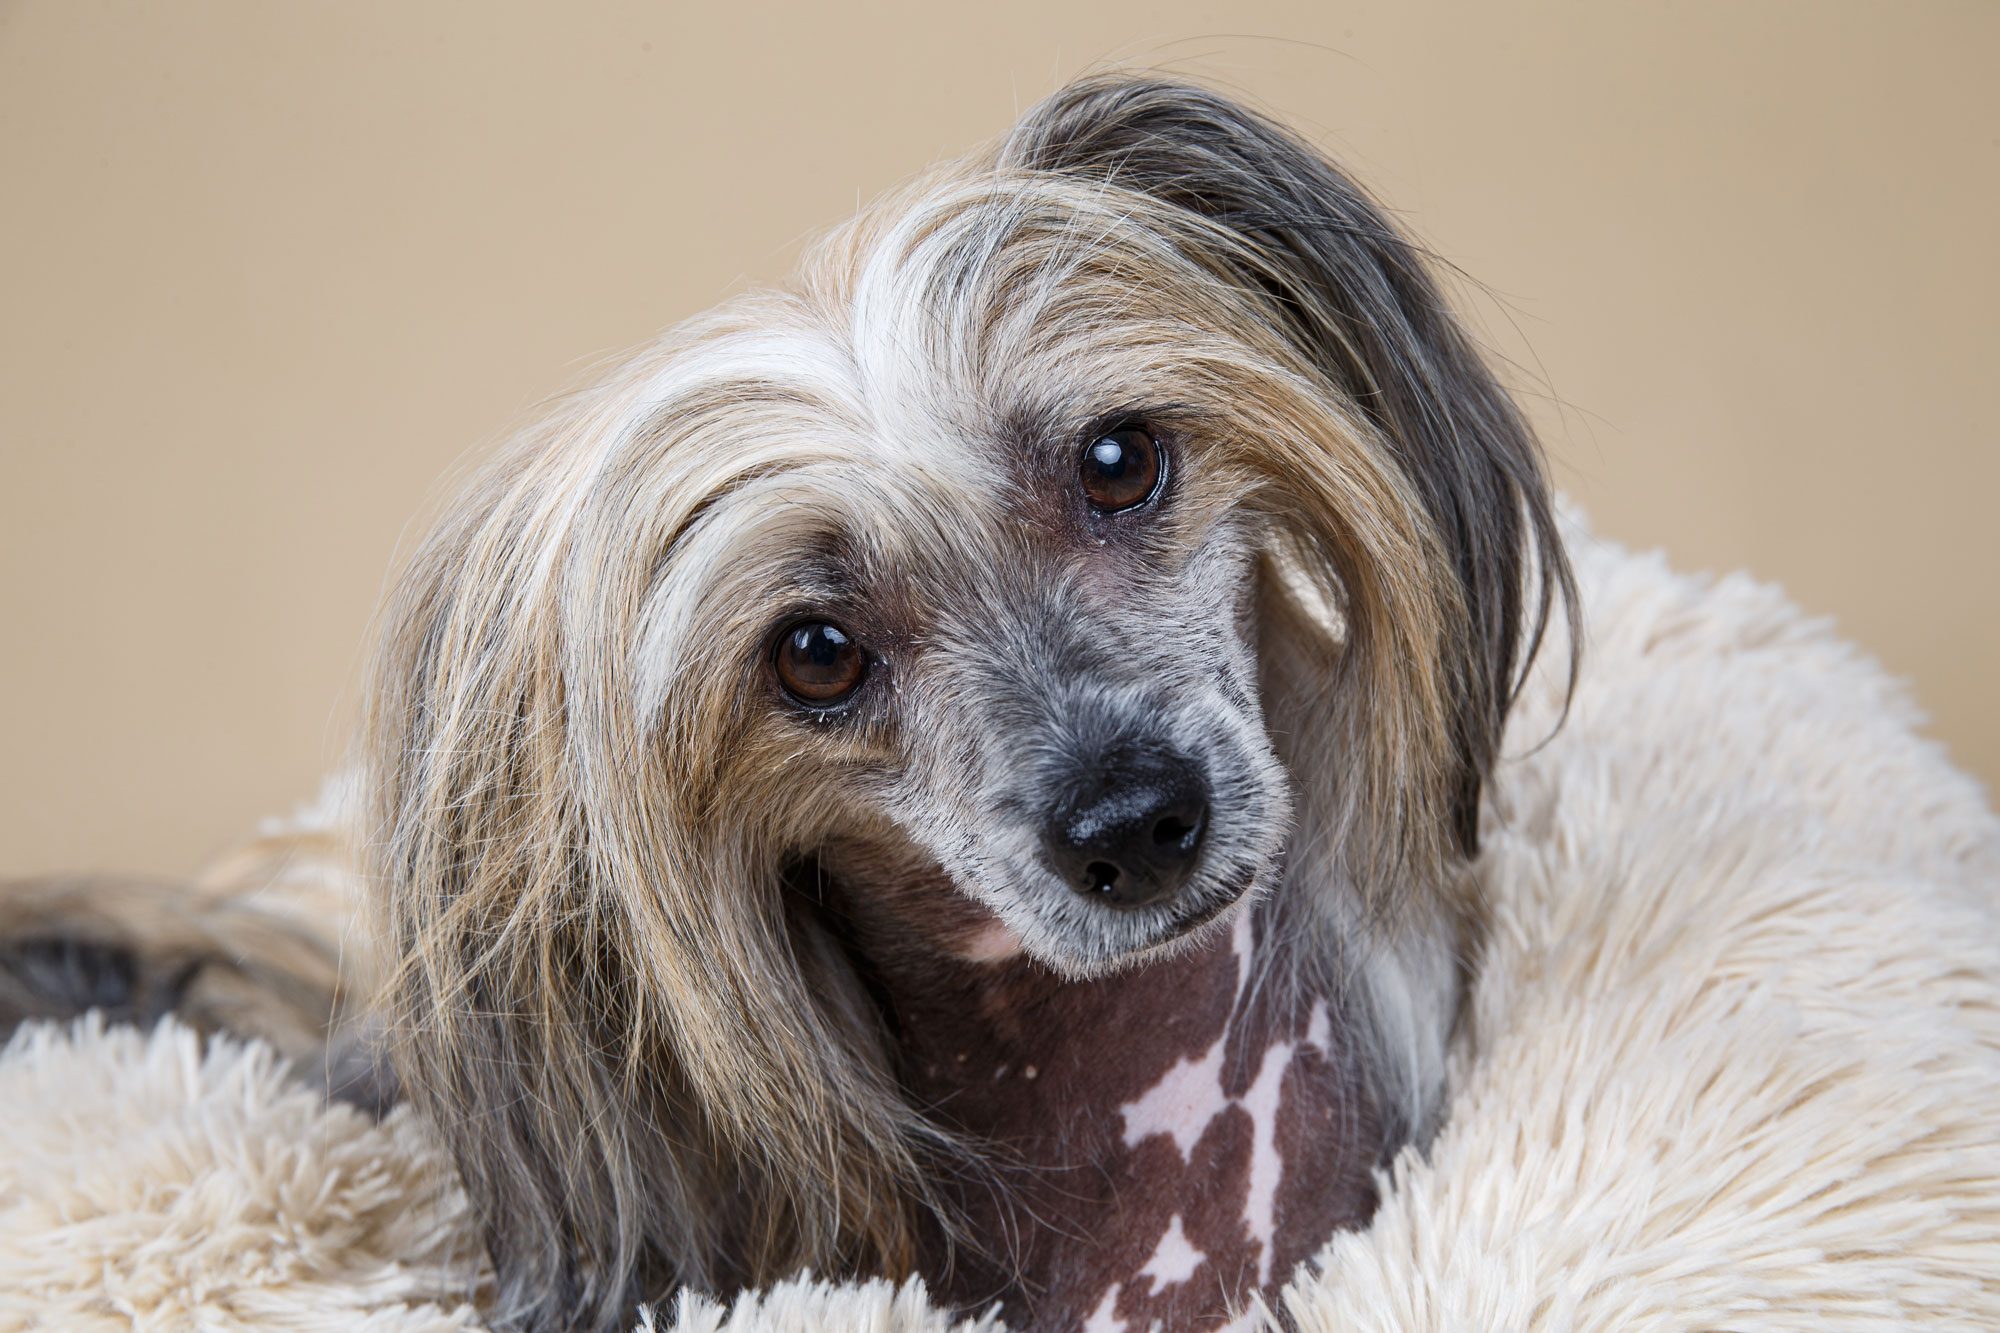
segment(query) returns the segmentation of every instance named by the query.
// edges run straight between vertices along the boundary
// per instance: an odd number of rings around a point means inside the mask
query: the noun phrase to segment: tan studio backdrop
[[[1534,412],[1566,488],[1606,532],[1694,567],[1773,578],[1907,677],[1957,758],[1990,782],[2000,775],[2000,428],[2000,3],[1856,0],[1511,4],[1017,0],[1005,5],[690,4],[0,0],[0,874],[77,867],[180,873],[312,788],[341,750],[355,703],[368,620],[407,524],[433,500],[440,477],[600,356],[788,268],[802,238],[925,163],[983,140],[1066,76],[1110,60],[1204,76],[1255,100],[1330,147],[1436,249],[1484,286],[1459,294]]]

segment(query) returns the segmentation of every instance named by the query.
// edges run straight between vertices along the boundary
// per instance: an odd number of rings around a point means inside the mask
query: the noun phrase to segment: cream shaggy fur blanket
[[[1482,871],[1493,913],[1443,1129],[1428,1151],[1395,1162],[1371,1228],[1335,1239],[1283,1296],[1301,1329],[1873,1329],[1906,1325],[2000,1328],[2000,830],[1979,789],[1923,739],[1903,690],[1831,632],[1751,580],[1676,577],[1659,560],[1577,538],[1589,625],[1585,670],[1567,724],[1545,745],[1561,701],[1549,671],[1525,699],[1491,803]],[[91,1023],[23,1031],[0,1058],[0,1328],[365,1330],[428,1333],[476,1328],[481,1268],[449,1168],[403,1111],[378,1124],[344,1107],[327,1108],[264,1047],[196,1040],[171,1025],[146,1035]],[[693,1296],[634,1320],[655,1331],[997,1328],[934,1311],[919,1288],[796,1282],[723,1306]]]

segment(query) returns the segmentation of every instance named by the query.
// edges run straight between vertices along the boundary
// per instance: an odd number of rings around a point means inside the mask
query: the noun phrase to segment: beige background
[[[0,4],[0,873],[79,866],[180,872],[311,788],[343,744],[368,619],[400,535],[456,459],[497,435],[586,361],[786,269],[800,238],[924,163],[982,140],[1063,77],[1105,59],[1148,63],[1211,78],[1256,99],[1330,146],[1432,244],[1489,289],[1465,296],[1491,345],[1516,362],[1565,484],[1611,535],[1665,548],[1682,567],[1747,568],[1784,584],[1912,680],[1958,758],[1990,780],[2000,774],[2000,581],[1996,581],[1996,245],[2000,236],[2000,5],[1916,2],[1546,4],[1020,2],[955,13],[942,6],[344,3]]]

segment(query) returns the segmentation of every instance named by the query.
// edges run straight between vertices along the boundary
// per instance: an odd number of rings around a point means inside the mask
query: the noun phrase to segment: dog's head
[[[800,899],[830,881],[844,911],[961,959],[1027,955],[1082,976],[1167,951],[1277,879],[1298,804],[1355,895],[1434,894],[1475,838],[1477,804],[1522,657],[1566,581],[1533,442],[1453,322],[1415,252],[1348,181],[1292,136],[1208,91],[1148,80],[1097,79],[1060,92],[990,152],[881,203],[818,248],[794,291],[741,302],[678,332],[558,409],[488,472],[421,551],[391,610],[371,710],[384,908],[404,965],[398,989],[406,1082],[454,1138],[515,1307],[615,1312],[634,1284],[775,1275],[799,1263],[896,1265],[927,1128],[888,1079],[876,1021],[843,949]]]

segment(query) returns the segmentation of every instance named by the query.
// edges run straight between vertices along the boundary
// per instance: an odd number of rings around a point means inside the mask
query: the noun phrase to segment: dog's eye
[[[1101,512],[1112,513],[1132,508],[1150,499],[1158,488],[1162,473],[1161,450],[1150,434],[1141,428],[1125,428],[1102,434],[1084,450],[1080,468],[1082,489],[1092,506]]]
[[[811,707],[827,707],[846,699],[860,684],[867,667],[862,649],[839,627],[827,622],[807,622],[794,624],[781,635],[775,649],[774,667],[782,687],[796,700]]]

